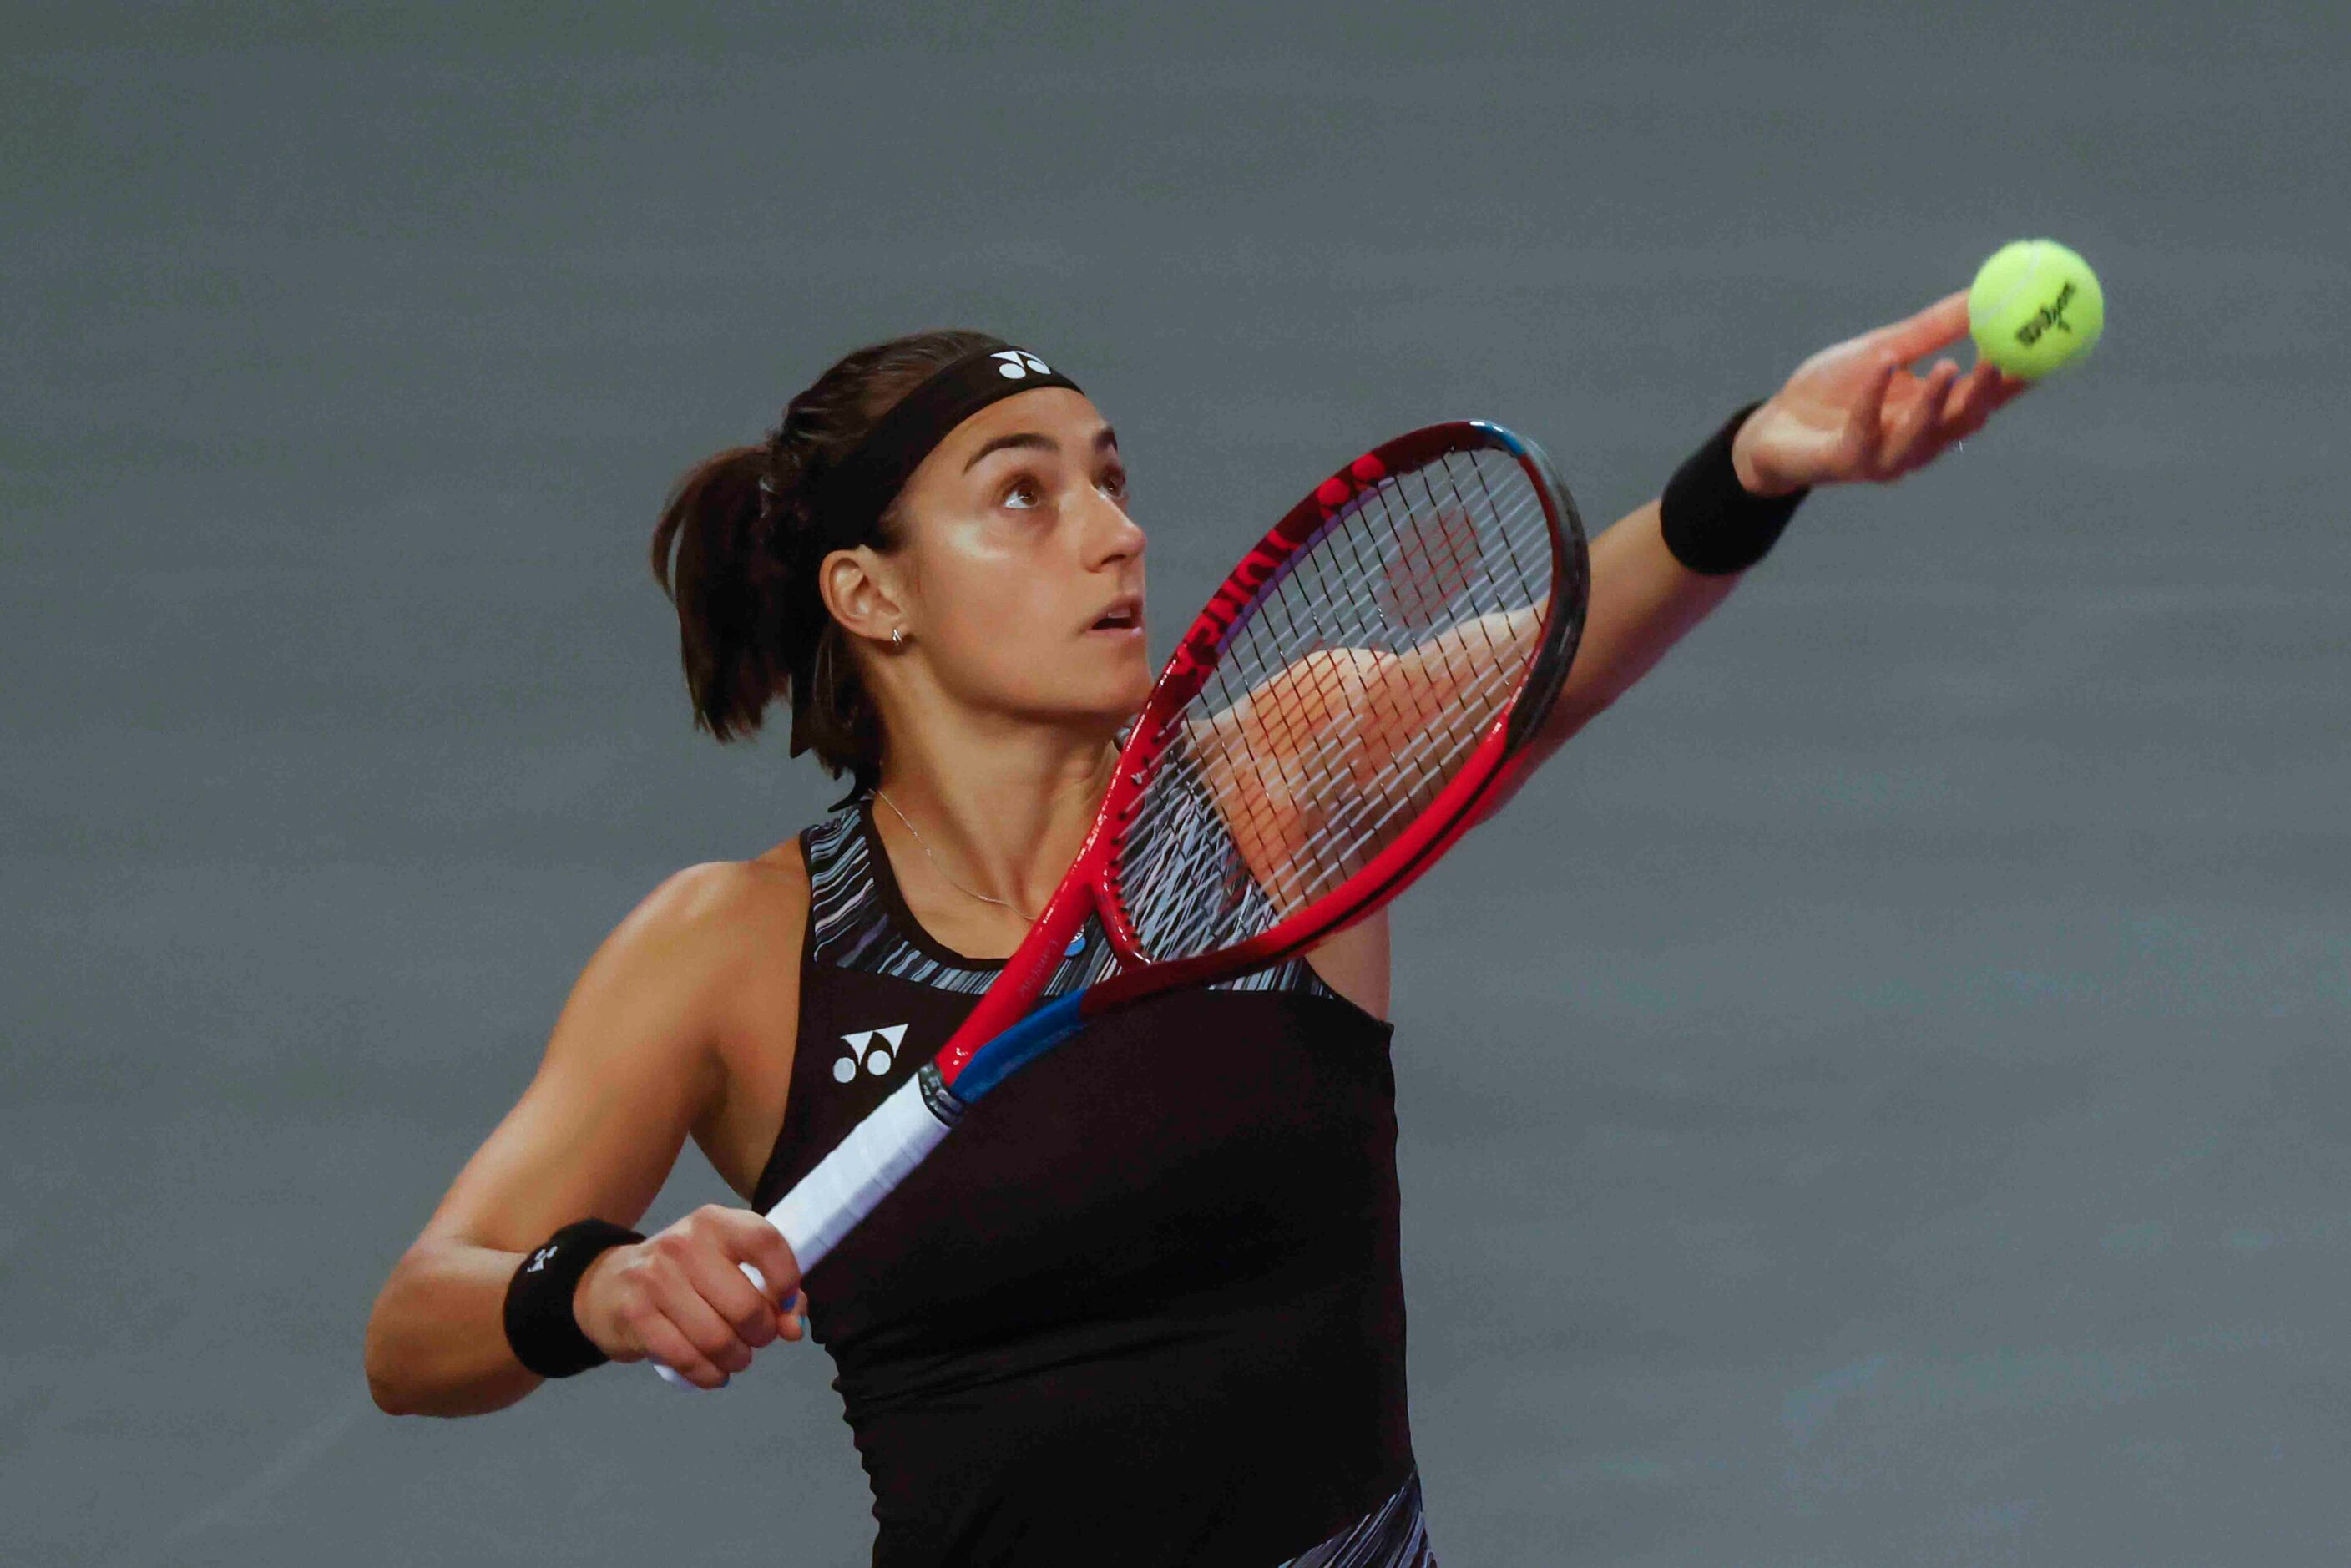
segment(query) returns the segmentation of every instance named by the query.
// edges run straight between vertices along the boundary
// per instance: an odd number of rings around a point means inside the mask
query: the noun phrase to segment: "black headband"
[[[1045,387],[1080,388],[1040,358],[995,338],[937,371],[900,399],[856,447],[815,480],[810,508],[819,553],[869,542],[875,522],[928,454],[967,418],[1005,397]],[[795,758],[809,747],[807,712],[812,698],[814,663],[827,613],[815,592],[812,570],[807,577],[810,597],[806,641],[792,659],[794,705],[789,749]]]
[[[994,339],[939,370],[899,400],[881,419],[862,443],[817,480],[811,511],[824,549],[845,549],[868,540],[874,523],[929,453],[963,421],[1004,397],[1046,387],[1077,388],[1076,383],[1031,353]]]

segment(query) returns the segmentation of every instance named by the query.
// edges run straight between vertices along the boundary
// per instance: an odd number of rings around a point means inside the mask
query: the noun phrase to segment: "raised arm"
[[[1963,440],[2030,385],[1982,361],[1963,374],[1950,358],[1938,359],[1924,377],[1910,372],[1910,363],[1954,345],[1967,334],[1966,290],[1946,296],[1917,313],[1814,353],[1739,426],[1729,455],[1738,488],[1760,499],[1834,484],[1896,482]],[[1568,682],[1537,744],[1499,788],[1484,815],[1499,810],[1533,769],[1647,674],[1681,638],[1729,597],[1744,574],[1696,572],[1677,558],[1666,541],[1661,498],[1646,502],[1590,542],[1592,585],[1585,628]]]
[[[1252,872],[1262,884],[1277,884],[1289,860],[1325,827],[1300,800],[1299,781],[1385,767],[1401,749],[1442,741],[1449,679],[1472,679],[1492,670],[1491,643],[1531,643],[1535,629],[1531,612],[1473,620],[1401,654],[1353,648],[1317,652],[1277,674],[1197,731],[1197,751]],[[1833,346],[1804,360],[1781,390],[1740,422],[1727,454],[1729,474],[1708,474],[1695,493],[1762,499],[1840,482],[1891,483],[1931,461],[2030,385],[1981,362],[1965,374],[1947,357],[1919,377],[1906,367],[1966,336],[1966,292],[1960,290],[1908,317]],[[1740,572],[1693,570],[1668,545],[1661,498],[1646,503],[1590,542],[1591,591],[1585,625],[1568,682],[1536,742],[1496,789],[1482,815],[1498,811],[1533,769],[1636,682],[1736,588]],[[1678,522],[1701,530],[1714,519],[1697,517]]]

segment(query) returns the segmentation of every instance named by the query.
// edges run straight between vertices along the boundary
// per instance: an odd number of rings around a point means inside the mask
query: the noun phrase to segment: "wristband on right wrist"
[[[587,1218],[563,1227],[523,1258],[511,1278],[504,1303],[503,1322],[508,1343],[524,1367],[547,1378],[563,1378],[603,1364],[610,1358],[579,1328],[572,1301],[580,1281],[595,1259],[612,1247],[643,1241],[642,1233],[600,1218]]]

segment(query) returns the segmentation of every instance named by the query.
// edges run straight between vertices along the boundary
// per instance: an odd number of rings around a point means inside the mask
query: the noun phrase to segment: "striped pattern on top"
[[[977,995],[988,989],[1001,971],[1001,964],[958,964],[917,944],[894,919],[883,879],[892,875],[871,822],[872,796],[869,792],[808,829],[801,837],[811,888],[809,936],[810,961],[853,971],[891,976],[960,994]],[[1196,894],[1203,904],[1230,920],[1236,896],[1243,907],[1235,925],[1260,931],[1271,924],[1270,905],[1239,866],[1228,832],[1204,796],[1195,796],[1181,817],[1160,825],[1157,831],[1198,840],[1199,852],[1184,860],[1221,868],[1221,874],[1204,880]],[[1120,969],[1097,918],[1090,918],[1081,935],[1082,946],[1061,964],[1046,990],[1050,997],[1094,984]],[[1293,957],[1264,970],[1212,984],[1209,990],[1292,992],[1335,997],[1302,957]]]
[[[1416,1471],[1380,1508],[1305,1553],[1282,1564],[1280,1568],[1437,1568],[1423,1511],[1421,1488]]]

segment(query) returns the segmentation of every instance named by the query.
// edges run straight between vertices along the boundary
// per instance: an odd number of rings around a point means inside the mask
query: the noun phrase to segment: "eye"
[[[1129,486],[1128,475],[1123,466],[1113,465],[1107,468],[1098,481],[1098,486],[1105,495],[1115,500],[1123,501],[1128,495]]]
[[[1034,509],[1044,502],[1044,487],[1034,476],[1023,473],[1013,476],[1005,486],[999,497],[998,505],[1018,509]]]

